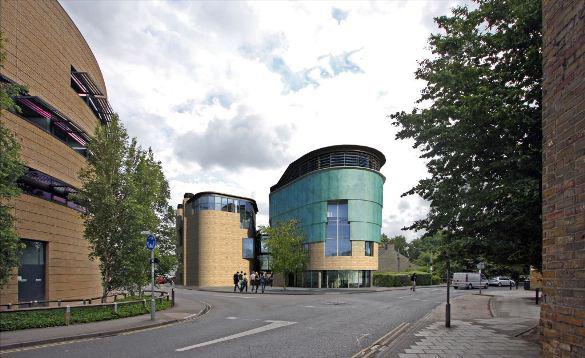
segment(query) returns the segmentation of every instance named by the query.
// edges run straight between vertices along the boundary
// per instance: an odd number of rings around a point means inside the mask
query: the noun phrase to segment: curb
[[[201,309],[198,313],[192,314],[183,318],[148,324],[135,327],[126,328],[109,331],[84,334],[73,336],[52,338],[43,340],[31,341],[10,344],[8,345],[0,345],[0,354],[7,353],[6,351],[18,348],[31,347],[42,345],[71,341],[81,341],[93,338],[100,338],[114,336],[126,333],[143,330],[161,327],[175,324],[198,318],[209,312],[212,308],[212,306],[206,302],[200,301],[203,307]]]
[[[406,290],[410,289],[410,286],[402,286],[400,287],[391,287],[387,289],[383,290],[372,290],[368,289],[351,291],[343,291],[340,289],[341,291],[335,292],[327,291],[329,292],[309,291],[302,291],[272,292],[267,291],[263,294],[274,295],[330,295],[353,294],[380,293],[401,290]],[[208,292],[217,293],[234,294],[233,291],[226,290],[222,291],[210,289],[202,288],[188,287],[182,286],[182,288],[194,291]],[[443,285],[431,285],[427,286],[420,286],[417,288],[431,288],[446,287]]]

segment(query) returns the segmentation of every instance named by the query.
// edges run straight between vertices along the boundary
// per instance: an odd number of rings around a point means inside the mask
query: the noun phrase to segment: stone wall
[[[410,262],[408,258],[395,250],[394,245],[388,244],[383,245],[381,244],[379,249],[378,258],[378,271],[387,272],[397,272],[414,269],[418,268],[418,266]]]
[[[542,353],[543,357],[585,357],[585,79],[585,0],[546,0],[543,4],[543,214],[543,292],[545,296],[541,311],[541,333]]]

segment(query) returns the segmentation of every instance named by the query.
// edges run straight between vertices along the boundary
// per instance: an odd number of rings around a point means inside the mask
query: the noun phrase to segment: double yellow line
[[[383,346],[387,345],[399,336],[399,335],[411,324],[407,322],[403,322],[386,334],[377,340],[368,347],[365,348],[359,352],[352,356],[352,358],[365,358],[370,357],[377,353],[378,349]]]

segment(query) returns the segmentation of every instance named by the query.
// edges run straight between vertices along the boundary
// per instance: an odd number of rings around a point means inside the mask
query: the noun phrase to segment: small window
[[[373,256],[373,242],[371,241],[365,241],[365,256]]]

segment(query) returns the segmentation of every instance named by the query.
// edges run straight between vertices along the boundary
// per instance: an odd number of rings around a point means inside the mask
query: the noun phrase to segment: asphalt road
[[[271,295],[235,294],[182,290],[178,290],[177,294],[179,298],[208,302],[213,308],[209,313],[195,320],[160,328],[142,331],[111,337],[73,342],[5,354],[5,357],[73,358],[88,357],[300,357],[350,357],[404,322],[413,323],[428,313],[435,307],[445,301],[445,288],[418,288],[415,294],[407,290],[352,294],[298,295]],[[453,297],[474,292],[450,290]]]

